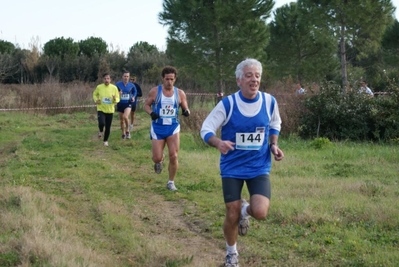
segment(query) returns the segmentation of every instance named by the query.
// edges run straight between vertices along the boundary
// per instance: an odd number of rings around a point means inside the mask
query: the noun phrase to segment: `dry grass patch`
[[[5,237],[2,245],[0,253],[4,254],[8,253],[13,249],[18,251],[18,262],[14,263],[23,266],[39,265],[64,266],[113,266],[113,260],[105,255],[86,246],[75,234],[79,230],[73,221],[69,221],[66,217],[66,211],[60,208],[56,203],[62,200],[47,196],[30,188],[22,187],[3,187],[0,192],[1,210],[0,219],[2,226],[2,233]],[[19,233],[13,237],[8,236],[9,233]]]

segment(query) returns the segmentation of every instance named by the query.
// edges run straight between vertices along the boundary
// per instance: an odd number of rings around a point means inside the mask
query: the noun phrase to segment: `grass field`
[[[142,112],[137,113],[136,125],[131,140],[120,140],[119,120],[115,115],[108,147],[104,147],[97,136],[96,112],[78,112],[70,114],[46,115],[32,113],[0,112],[0,266],[222,266],[225,250],[222,229],[224,210],[218,166],[219,156],[218,151],[201,143],[197,133],[182,132],[178,174],[176,179],[177,193],[166,190],[167,172],[156,175],[153,170],[149,132],[150,118]],[[252,221],[248,235],[237,240],[241,266],[399,266],[399,149],[397,145],[343,142],[318,147],[312,140],[306,141],[293,137],[281,137],[279,143],[286,156],[282,162],[274,162],[272,173],[272,199],[269,214],[265,221]],[[249,197],[245,189],[243,197]]]

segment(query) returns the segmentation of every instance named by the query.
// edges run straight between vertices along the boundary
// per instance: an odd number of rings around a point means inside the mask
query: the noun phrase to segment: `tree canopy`
[[[79,44],[75,42],[72,38],[68,38],[60,37],[61,38],[56,38],[51,40],[46,43],[45,44],[43,48],[44,55],[51,57],[59,57],[63,59],[68,56],[77,56],[79,52]]]
[[[85,40],[79,41],[79,54],[84,55],[90,58],[94,56],[95,55],[100,55],[98,56],[105,55],[107,52],[107,44],[102,38],[96,37],[90,37]]]
[[[348,83],[347,70],[347,45],[356,50],[358,57],[366,57],[367,54],[377,51],[383,34],[387,26],[393,22],[393,13],[395,9],[390,0],[302,0],[298,0],[298,4],[302,6],[315,16],[314,27],[327,27],[332,31],[331,35],[336,37],[336,41],[339,46],[339,53],[341,64],[341,75],[342,87],[345,89]]]
[[[199,87],[204,91],[225,92],[226,88],[236,90],[234,70],[238,62],[249,57],[257,58],[262,62],[269,81],[275,81],[290,77],[306,85],[314,81],[319,83],[324,80],[338,82],[344,87],[349,83],[354,86],[360,79],[366,78],[374,87],[385,88],[386,77],[398,77],[399,61],[399,22],[393,19],[394,8],[391,0],[296,0],[277,9],[270,21],[274,0],[254,0],[238,1],[216,0],[163,0],[163,10],[158,15],[159,23],[168,27],[167,48],[165,52],[159,51],[156,46],[142,41],[132,44],[128,52],[110,49],[102,38],[92,37],[76,42],[71,38],[60,37],[50,40],[41,47],[32,45],[30,49],[21,49],[9,42],[0,40],[1,72],[3,83],[38,83],[48,81],[70,82],[76,80],[87,82],[97,81],[99,73],[105,69],[118,77],[125,68],[138,76],[138,80],[153,83],[159,82],[159,72],[164,65],[173,65],[178,67],[180,80],[189,84],[191,88]]]
[[[216,86],[219,92],[223,92],[225,88],[225,79],[231,80],[234,73],[234,68],[238,62],[248,57],[254,57],[262,61],[266,58],[265,48],[268,42],[268,28],[265,20],[269,17],[274,4],[273,0],[229,1],[228,5],[224,0],[164,0],[163,5],[163,11],[159,15],[159,22],[165,26],[169,26],[167,41],[167,54],[172,58],[175,65],[189,69],[192,74],[209,82],[208,87]]]
[[[0,54],[4,53],[11,54],[15,51],[15,45],[10,42],[2,40],[0,40]]]
[[[271,31],[270,42],[267,49],[269,57],[268,64],[273,75],[276,79],[286,77],[290,75],[294,77],[298,82],[302,82],[305,78],[313,80],[319,80],[325,77],[338,63],[335,53],[336,46],[333,37],[325,27],[314,27],[313,16],[301,5],[293,2],[277,9],[274,14],[274,19],[270,24],[270,33]]]

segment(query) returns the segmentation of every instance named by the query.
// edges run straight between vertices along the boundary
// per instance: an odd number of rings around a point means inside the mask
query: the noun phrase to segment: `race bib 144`
[[[263,127],[257,127],[256,132],[250,133],[236,133],[236,149],[245,150],[259,150],[262,146],[264,142],[265,136],[265,128]]]

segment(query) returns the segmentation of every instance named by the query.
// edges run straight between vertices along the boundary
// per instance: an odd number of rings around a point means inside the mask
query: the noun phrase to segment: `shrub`
[[[330,139],[345,140],[386,140],[399,137],[399,128],[398,124],[399,118],[399,111],[397,107],[399,103],[398,88],[393,87],[389,88],[389,95],[371,98],[363,94],[359,94],[357,90],[352,90],[344,93],[339,85],[332,83],[326,83],[321,85],[319,93],[305,99],[304,103],[306,110],[302,115],[299,135],[304,138],[325,137]]]
[[[310,146],[316,149],[323,149],[332,146],[332,145],[331,141],[327,138],[316,138],[311,142]]]

